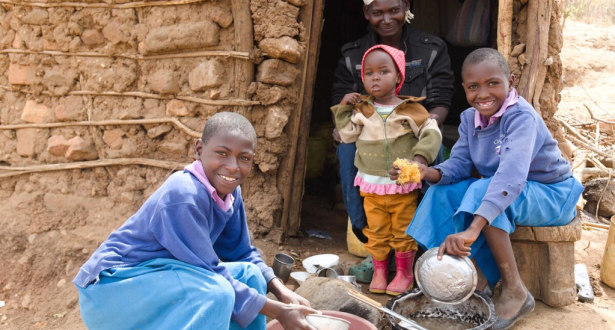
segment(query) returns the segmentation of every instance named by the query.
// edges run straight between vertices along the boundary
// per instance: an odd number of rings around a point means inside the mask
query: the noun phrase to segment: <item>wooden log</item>
[[[75,126],[100,126],[123,125],[139,125],[152,124],[171,123],[192,137],[201,138],[202,133],[193,130],[181,122],[176,118],[170,118],[138,119],[130,120],[112,120],[92,121],[70,122],[47,123],[35,124],[0,125],[0,130],[13,130],[27,128],[53,128]]]
[[[96,167],[127,165],[141,165],[162,168],[172,170],[172,171],[181,169],[188,164],[168,161],[164,161],[144,158],[120,158],[116,159],[104,159],[92,161],[55,164],[51,164],[24,166],[0,166],[0,171],[8,171],[10,172],[0,174],[0,178],[3,178],[15,176],[32,173],[79,169],[84,169]]]
[[[284,195],[284,205],[281,226],[287,235],[293,236],[298,233],[300,224],[301,207],[304,191],[305,171],[307,159],[307,148],[312,109],[313,93],[320,45],[320,37],[323,23],[324,5],[324,0],[317,0],[313,2],[308,2],[304,8],[309,22],[301,21],[309,28],[307,33],[308,39],[308,48],[302,64],[303,76],[298,106],[299,114],[295,116],[290,132],[290,136],[292,143],[289,159],[291,163],[290,169],[292,173]]]
[[[498,15],[497,40],[497,46],[498,50],[504,57],[508,62],[512,48],[512,32],[513,10],[513,0],[499,0]]]
[[[546,0],[544,1],[528,1],[528,8],[527,29],[526,42],[526,58],[530,63],[523,68],[519,85],[519,94],[527,100],[533,100],[535,90],[539,75],[539,69],[545,66],[545,62],[548,54],[548,37],[550,25],[552,0]],[[533,104],[535,108],[538,104]]]
[[[253,25],[251,17],[250,6],[243,0],[232,0],[231,2],[234,25],[234,49],[238,52],[251,52],[254,47],[254,40]],[[250,61],[244,61],[235,59],[234,69],[235,97],[239,99],[248,99],[248,89],[250,85],[254,80],[254,64]],[[248,117],[249,108],[235,107],[235,111],[247,117]]]
[[[55,56],[97,57],[110,58],[123,58],[137,60],[154,60],[161,59],[182,58],[205,57],[211,57],[215,56],[224,57],[231,57],[251,61],[249,52],[229,51],[216,50],[208,51],[185,52],[173,54],[152,55],[146,56],[138,54],[108,54],[93,52],[72,52],[50,51],[38,51],[18,49],[5,49],[0,51],[0,53],[17,54],[31,54]]]
[[[205,0],[188,0],[166,1],[143,1],[118,4],[110,4],[103,2],[92,3],[80,2],[70,2],[48,3],[24,2],[5,0],[0,0],[0,3],[8,4],[18,6],[43,8],[66,7],[93,8],[123,9],[163,6],[172,6],[192,4],[207,1]]]

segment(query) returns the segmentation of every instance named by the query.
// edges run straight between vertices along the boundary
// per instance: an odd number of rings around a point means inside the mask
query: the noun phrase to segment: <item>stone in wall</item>
[[[35,8],[37,9],[34,9],[25,16],[22,18],[22,22],[26,24],[37,25],[41,25],[48,24],[49,20],[49,14],[47,10],[41,9]]]
[[[56,119],[61,122],[76,121],[83,121],[87,119],[87,111],[84,104],[81,96],[68,96],[61,101],[62,103],[54,107],[54,111]]]
[[[165,134],[169,132],[173,129],[173,125],[164,124],[162,125],[158,125],[150,127],[146,127],[147,132],[147,136],[152,139],[154,139],[164,135]]]
[[[107,146],[108,145],[111,149],[121,149],[123,145],[123,137],[125,134],[124,130],[118,129],[113,129],[111,130],[106,130],[103,134],[103,140]]]
[[[36,129],[32,128],[28,128],[24,129],[20,129],[16,130],[17,143],[16,148],[17,154],[23,157],[31,157],[35,155],[36,139]]]
[[[289,86],[295,83],[295,80],[299,74],[299,70],[293,65],[280,60],[275,59],[271,59],[263,62],[259,65],[256,78],[260,82],[271,84],[275,84],[285,86]]]
[[[61,135],[53,135],[48,139],[47,146],[47,151],[51,154],[55,156],[65,156],[66,152],[68,149],[70,145],[68,141]]]
[[[68,140],[69,147],[66,152],[65,156],[68,160],[75,161],[81,161],[94,160],[98,158],[98,154],[92,142],[84,140],[81,136],[76,136]]]
[[[21,117],[23,121],[31,123],[43,123],[52,122],[54,118],[54,114],[53,110],[48,108],[46,105],[38,103],[33,100],[28,100],[25,104]]]
[[[219,45],[219,28],[217,24],[208,20],[203,21],[195,23],[171,25],[154,29],[150,31],[143,42],[139,46],[139,52],[144,55],[155,53],[168,52],[191,49],[197,49],[206,47]]]
[[[211,59],[213,60],[208,60],[201,63],[189,73],[189,82],[190,88],[194,91],[201,91],[207,88],[217,87],[223,84],[226,78],[224,75],[225,71],[224,65],[219,61]]]
[[[301,59],[302,55],[302,48],[299,44],[298,41],[292,38],[284,36],[280,38],[267,38],[262,40],[259,44],[260,49],[267,54],[268,57],[281,59],[291,63],[297,63]]]
[[[101,32],[95,29],[87,29],[82,32],[81,38],[82,42],[87,46],[96,46],[105,43],[105,38]]]
[[[266,127],[265,136],[268,139],[274,139],[280,136],[289,119],[288,112],[278,105],[268,106],[267,109]]]
[[[44,76],[42,82],[52,94],[57,95],[66,95],[74,85],[76,80],[78,77],[76,72],[70,69],[54,67],[52,70],[46,71]]]
[[[10,63],[9,65],[8,78],[9,84],[16,85],[27,85],[31,84],[34,73],[31,66],[24,66],[14,63]]]
[[[161,94],[174,94],[180,92],[180,87],[179,83],[180,77],[177,72],[165,69],[154,72],[148,79],[148,83],[150,88],[154,91]]]
[[[166,115],[169,116],[181,117],[185,116],[189,116],[192,114],[191,113],[183,101],[177,100],[169,100],[171,101],[167,102],[166,109]]]

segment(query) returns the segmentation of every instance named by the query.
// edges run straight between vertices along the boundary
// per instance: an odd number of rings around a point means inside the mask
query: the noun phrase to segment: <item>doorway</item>
[[[336,145],[332,137],[333,124],[331,116],[331,92],[336,67],[341,56],[340,48],[346,43],[359,39],[368,32],[368,24],[363,13],[363,2],[359,0],[324,0],[323,18],[324,22],[320,36],[320,49],[313,93],[309,135],[307,146],[307,156],[303,197],[301,205],[301,231],[312,229],[324,231],[346,231],[347,223],[339,181],[339,172],[336,154]],[[461,112],[469,107],[461,85],[461,66],[466,56],[475,49],[487,46],[496,48],[497,0],[491,0],[490,12],[491,22],[489,31],[482,31],[490,36],[487,44],[479,46],[458,46],[447,42],[448,51],[455,77],[455,90],[449,115],[445,123],[443,134],[444,145],[450,150],[458,138],[457,129]],[[416,18],[411,23],[414,27],[437,36],[445,40],[448,33],[463,2],[459,0],[413,0],[410,7]]]

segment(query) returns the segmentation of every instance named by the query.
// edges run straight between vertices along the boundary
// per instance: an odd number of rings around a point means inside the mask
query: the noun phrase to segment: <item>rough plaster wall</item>
[[[205,1],[194,4],[121,9],[65,7],[41,8],[17,5],[0,4],[0,61],[0,125],[32,124],[111,120],[148,119],[175,117],[194,131],[200,132],[207,118],[219,111],[232,110],[232,106],[209,105],[175,99],[176,95],[211,100],[233,99],[235,87],[234,57],[204,56],[173,58],[140,59],[141,56],[163,55],[212,50],[234,51],[234,30],[231,0]],[[251,229],[258,234],[272,230],[275,217],[280,217],[283,200],[277,182],[279,166],[291,145],[284,129],[298,103],[299,64],[304,54],[305,43],[300,36],[305,29],[297,21],[302,1],[254,0],[250,4],[254,29],[255,48],[251,58],[255,63],[255,80],[249,88],[250,98],[262,104],[240,109],[253,122],[259,138],[254,170],[243,186],[246,209]],[[53,127],[0,130],[0,165],[12,167],[138,157],[184,163],[192,162],[192,149],[196,138],[168,123],[157,124]],[[45,196],[62,196],[66,200],[82,198],[109,198],[121,210],[120,203],[132,213],[165,179],[170,170],[141,166],[111,166],[103,168],[40,173],[0,179],[0,194],[17,202],[23,200],[40,213],[67,206],[63,204],[45,203]],[[134,94],[121,96],[99,95],[108,92]],[[95,56],[69,56],[76,53],[99,54]],[[91,182],[77,177],[96,178]],[[142,97],[143,92],[155,97]]]
[[[560,54],[563,43],[562,29],[559,24],[561,16],[561,1],[554,0],[551,10],[551,14],[549,30],[548,56],[553,60],[551,65],[548,66],[545,82],[539,100],[542,117],[550,131],[559,143],[559,146],[566,158],[570,159],[572,155],[572,151],[566,142],[560,125],[554,117],[559,103],[561,99],[560,93],[563,87],[562,74],[562,66]],[[518,84],[521,73],[526,61],[525,45],[528,41],[526,40],[527,32],[527,21],[528,13],[527,0],[514,1],[513,33],[512,52],[508,62],[512,72],[517,79],[515,84]]]

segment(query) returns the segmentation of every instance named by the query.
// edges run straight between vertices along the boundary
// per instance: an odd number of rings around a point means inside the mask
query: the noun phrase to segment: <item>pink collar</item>
[[[202,164],[200,160],[197,160],[192,163],[186,166],[185,169],[186,170],[194,175],[207,189],[211,195],[215,203],[224,211],[228,211],[234,201],[234,198],[231,193],[226,195],[223,201],[218,195],[215,188],[212,186],[207,177],[204,173]]]
[[[475,127],[477,128],[484,129],[492,124],[503,115],[507,108],[517,103],[518,101],[518,93],[514,87],[509,93],[498,112],[491,116],[488,121],[486,117],[482,115],[477,111],[475,111]]]

